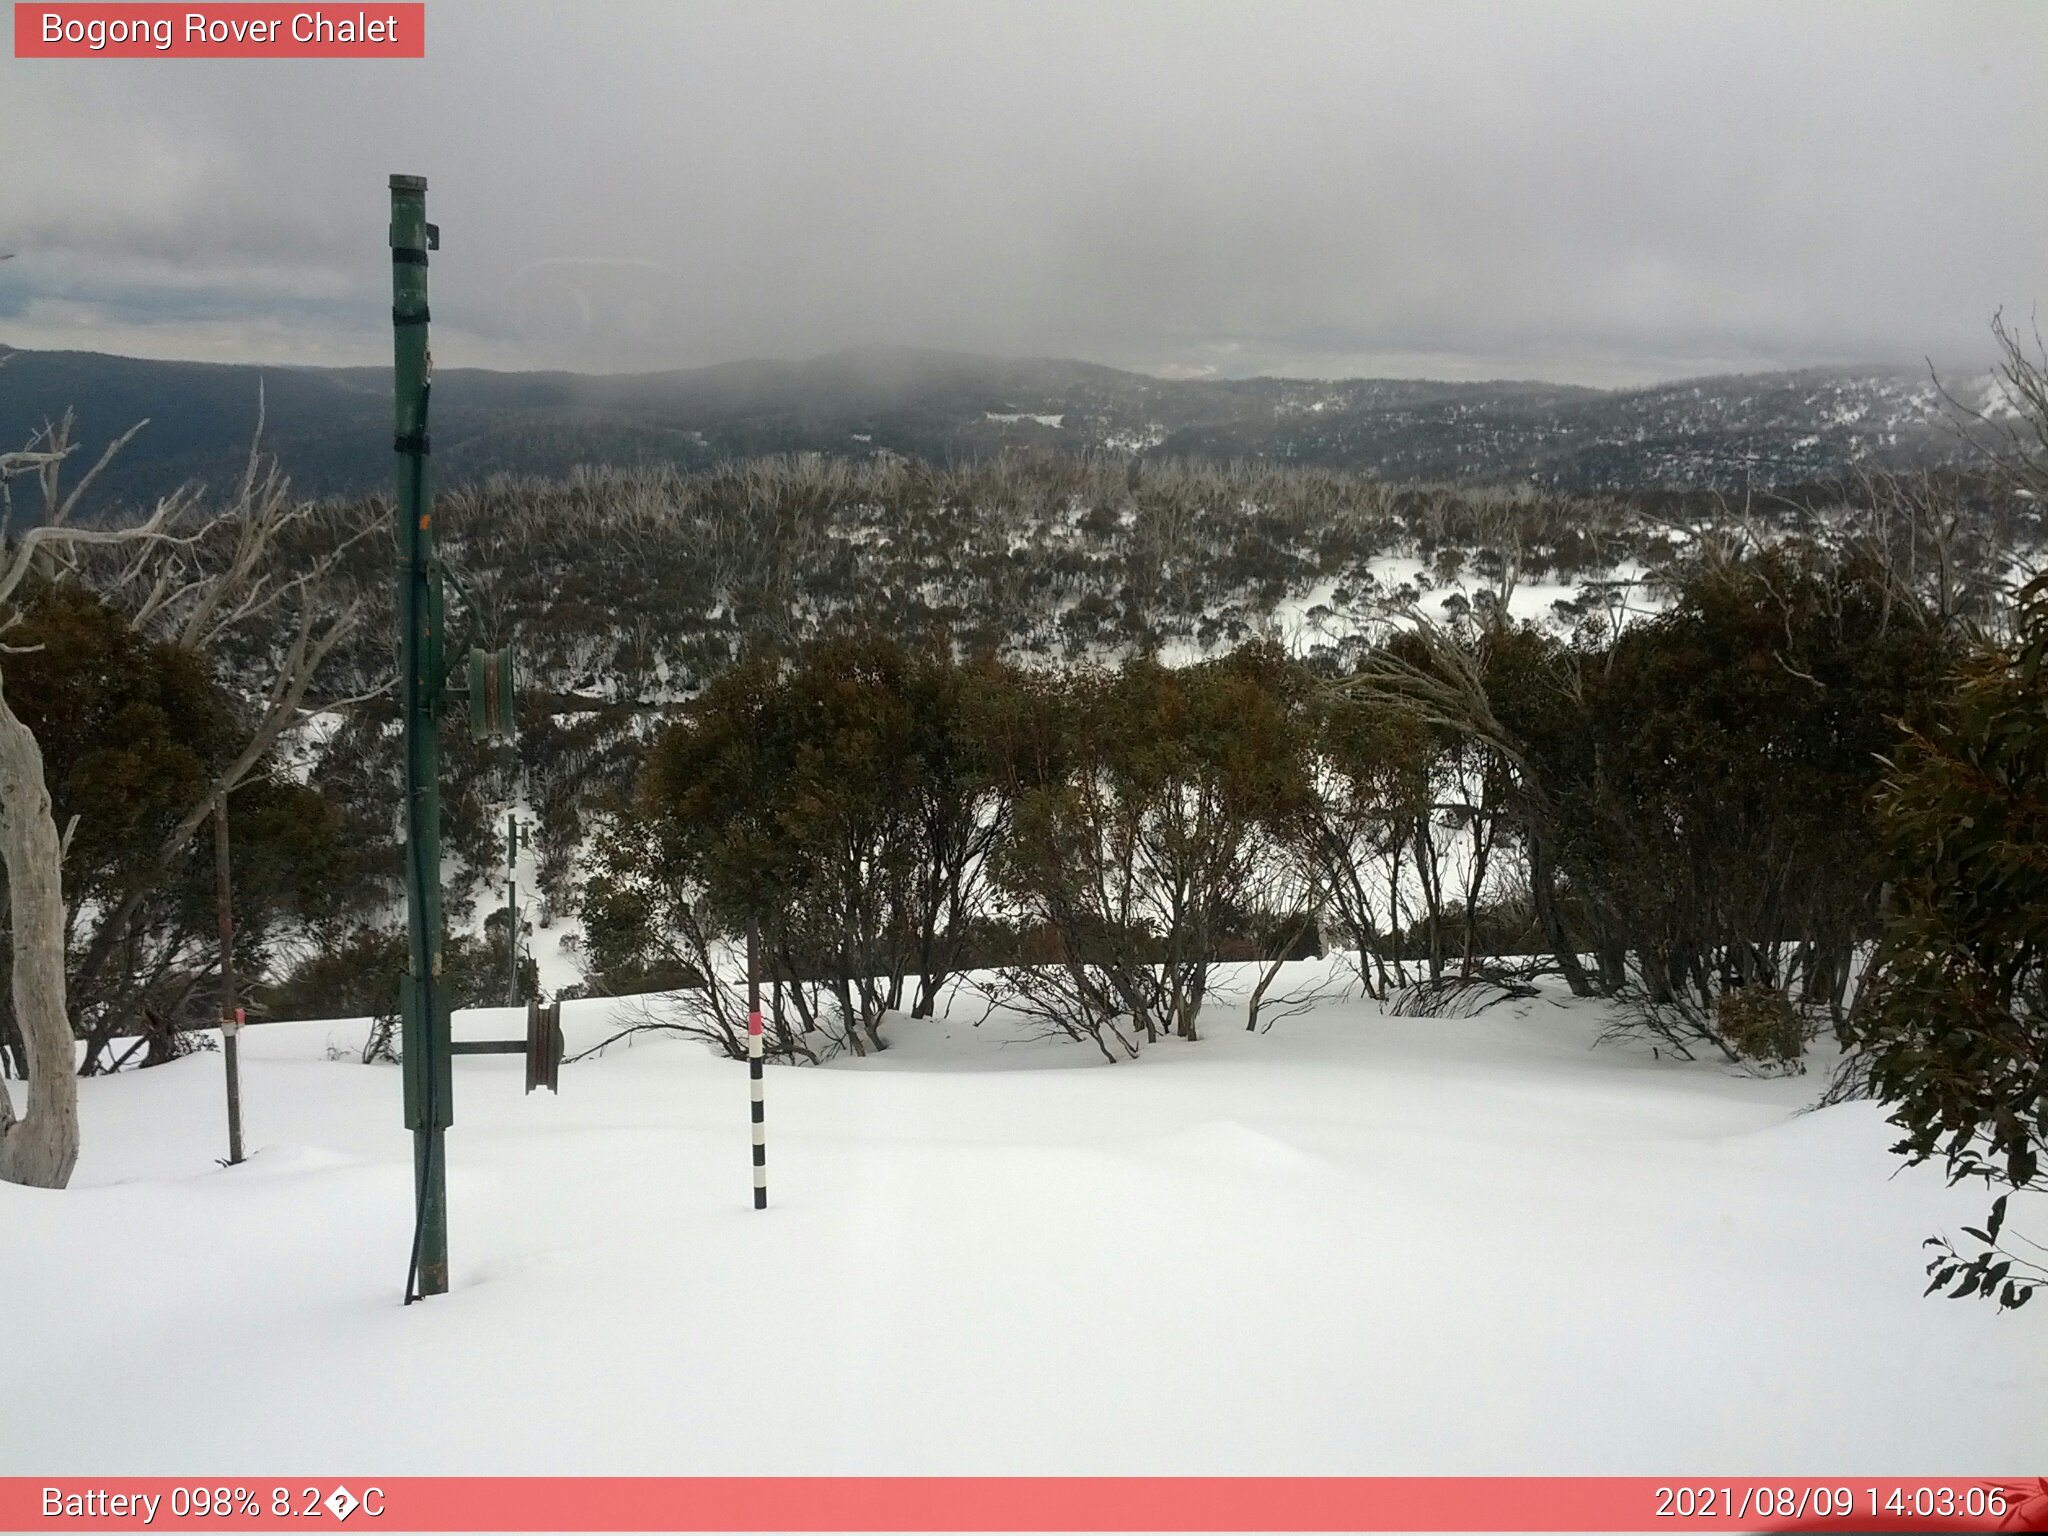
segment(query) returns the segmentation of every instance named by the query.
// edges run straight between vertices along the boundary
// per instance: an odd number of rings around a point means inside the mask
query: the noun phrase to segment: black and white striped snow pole
[[[750,925],[748,936],[748,1056],[750,1086],[754,1209],[765,1209],[767,1205],[767,1174],[765,1157],[764,1052],[764,1023],[760,1005],[759,971],[757,959],[758,925]]]

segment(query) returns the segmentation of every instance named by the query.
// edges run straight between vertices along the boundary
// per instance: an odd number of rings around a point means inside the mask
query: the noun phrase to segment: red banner
[[[1705,1478],[889,1478],[391,1478],[351,1477],[222,1479],[110,1478],[0,1479],[0,1530],[373,1531],[672,1531],[1305,1532],[1920,1531],[2048,1531],[2048,1483],[2041,1479]]]
[[[187,5],[152,3],[20,3],[14,5],[14,49],[16,58],[423,58],[425,53],[425,6],[422,0],[344,4],[206,3]]]

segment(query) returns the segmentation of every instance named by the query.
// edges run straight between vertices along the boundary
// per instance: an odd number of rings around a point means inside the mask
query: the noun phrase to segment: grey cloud
[[[0,279],[0,340],[201,354],[368,361],[385,355],[384,174],[427,173],[446,244],[434,270],[437,356],[449,362],[639,370],[881,341],[1073,356],[1168,370],[1510,374],[1603,383],[1698,370],[1981,355],[1989,311],[2036,301],[2048,221],[2031,166],[2048,133],[2048,13],[2031,4],[1064,4],[431,4],[424,63],[0,62],[0,138],[33,147],[0,190],[0,247],[22,251]]]

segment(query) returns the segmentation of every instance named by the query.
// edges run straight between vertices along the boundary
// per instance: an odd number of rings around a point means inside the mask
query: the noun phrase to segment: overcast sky
[[[388,361],[387,173],[424,173],[444,243],[431,272],[438,363],[639,371],[884,342],[1079,358],[1163,372],[1519,376],[1606,384],[1783,365],[1981,358],[1990,314],[2048,300],[2048,4],[2006,4],[1472,4],[933,0],[929,3],[552,4],[429,0],[426,61],[1,61],[0,268],[0,343],[229,360]]]

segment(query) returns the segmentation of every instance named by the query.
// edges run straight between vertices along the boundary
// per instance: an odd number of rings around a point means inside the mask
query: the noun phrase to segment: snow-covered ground
[[[1467,1019],[1401,1019],[1341,1001],[1249,1036],[1231,1003],[1211,1005],[1208,1038],[1109,1066],[1089,1047],[1009,1039],[999,1024],[893,1022],[885,1055],[767,1074],[772,1209],[750,1209],[746,1070],[686,1043],[649,1039],[564,1068],[561,1095],[523,1097],[517,1057],[462,1057],[449,1153],[453,1292],[406,1310],[399,1305],[410,1231],[409,1155],[396,1069],[327,1058],[361,1038],[355,1024],[277,1025],[244,1035],[249,1162],[224,1169],[219,1056],[84,1083],[84,1157],[67,1192],[0,1188],[0,1289],[12,1324],[0,1392],[0,1474],[233,1474],[270,1466],[410,1473],[1543,1473],[1923,1475],[2027,1471],[2048,1441],[2048,1305],[2013,1314],[1921,1297],[1920,1238],[1979,1218],[1982,1196],[1896,1169],[1880,1110],[1863,1104],[1806,1113],[1817,1079],[1762,1080],[1593,1043],[1598,1013],[1548,996]],[[571,1050],[607,1034],[617,1003],[568,1004]],[[511,1014],[462,1015],[464,1036],[513,1032]],[[2039,1234],[2047,1212],[2014,1208],[2012,1226]]]

